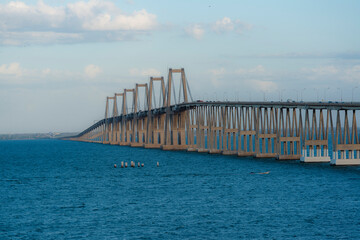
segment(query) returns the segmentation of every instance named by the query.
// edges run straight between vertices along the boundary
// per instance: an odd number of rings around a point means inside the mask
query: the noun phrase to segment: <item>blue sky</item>
[[[133,0],[113,1],[46,0],[42,1],[0,1],[0,133],[42,132],[57,131],[80,131],[103,117],[105,109],[105,98],[125,88],[132,88],[137,83],[148,82],[150,76],[167,75],[168,68],[184,67],[194,99],[222,100],[220,99],[239,100],[311,100],[360,101],[360,2],[347,0],[289,1],[213,1],[143,1]]]

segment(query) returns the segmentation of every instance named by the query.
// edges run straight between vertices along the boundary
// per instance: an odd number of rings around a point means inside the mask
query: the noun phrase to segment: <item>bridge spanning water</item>
[[[244,156],[252,156],[256,158],[276,158],[280,160],[295,160],[299,159],[303,162],[330,162],[334,165],[360,165],[360,146],[357,122],[359,116],[360,102],[267,102],[193,101],[184,69],[170,69],[166,83],[163,77],[151,77],[149,84],[138,84],[132,89],[126,89],[121,93],[116,93],[111,97],[107,97],[106,102],[105,118],[94,124],[76,136],[72,137],[71,140],[126,146],[152,148],[160,148],[164,150],[182,150],[204,152],[212,154],[218,154]],[[176,88],[174,74],[181,74],[177,90]],[[144,105],[139,104],[143,99]],[[121,112],[117,109],[121,105]]]

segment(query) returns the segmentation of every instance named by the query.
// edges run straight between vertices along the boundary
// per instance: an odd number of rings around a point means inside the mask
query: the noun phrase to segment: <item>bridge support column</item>
[[[290,113],[290,108],[281,108],[280,110],[277,131],[277,154],[278,152],[277,160],[299,160],[301,157],[300,134],[301,132],[299,127],[298,129],[298,119],[296,114],[296,110],[294,107],[292,110],[292,117]],[[301,120],[301,112],[299,112],[299,117]],[[285,121],[284,118],[284,109],[285,111]]]
[[[117,145],[118,143],[117,135],[118,131],[118,122],[117,122],[114,120],[112,124],[112,131],[110,144],[113,145]]]
[[[105,128],[103,142],[101,143],[105,144],[109,144],[110,142],[111,136],[110,132],[111,134],[111,124],[109,123],[104,126]]]
[[[134,136],[132,135],[133,131],[132,132],[133,125],[132,127],[132,122],[130,119],[128,122],[127,120],[126,127],[126,145],[130,145],[132,141],[132,139]]]
[[[254,156],[255,154],[253,147],[253,140],[255,136],[256,132],[256,131],[249,130],[247,131],[240,131],[239,134],[239,141],[238,156],[243,157],[250,156]],[[243,145],[243,146],[241,145],[242,143]]]
[[[197,147],[195,137],[197,133],[197,128],[195,116],[196,112],[194,109],[192,109],[188,111],[187,126],[187,134],[188,140],[187,138],[188,144],[187,142],[188,147],[187,151],[189,151],[193,152],[198,150]],[[209,139],[209,136],[208,137]]]
[[[182,113],[171,114],[170,118],[169,116],[170,131],[168,131],[168,140],[165,145],[161,146],[163,150],[186,150],[187,148],[185,134],[185,112],[180,112]]]
[[[222,141],[223,135],[222,131],[223,131],[221,110],[220,107],[213,107],[208,110],[210,111],[209,118],[209,131],[210,138],[208,142],[209,144],[208,148],[208,152],[211,154],[221,154],[222,152]]]
[[[236,126],[235,109],[232,107],[225,107],[223,112],[224,132],[223,149],[222,154],[225,155],[237,155],[238,151],[237,150],[236,139],[236,135],[238,131],[236,128]]]
[[[256,116],[255,127],[256,131],[255,138],[255,157],[260,158],[273,158],[277,157],[276,148],[276,141],[277,135],[276,128],[276,124],[275,120],[277,111],[272,108],[268,112],[268,108],[263,108],[259,107],[256,112]]]
[[[144,139],[148,138],[147,137],[146,134],[146,130],[145,126],[147,126],[147,118],[138,119],[138,120],[136,124],[136,131],[134,135],[135,135],[131,144],[132,147],[144,147]]]
[[[206,149],[206,138],[210,137],[205,135],[206,132],[208,134],[209,131],[207,130],[209,129],[206,123],[206,119],[205,118],[207,109],[203,106],[197,109],[197,126],[198,126],[196,134],[197,147],[197,151],[201,153],[205,153],[209,152],[209,147],[208,145]]]
[[[125,119],[123,119],[121,128],[122,129],[121,132],[121,137],[119,145],[122,146],[128,146],[129,144],[128,140],[129,138],[130,132],[128,128],[129,122]]]
[[[148,144],[147,142],[144,147],[147,148],[161,148],[164,143],[165,139],[164,128],[165,119],[165,114],[161,114],[163,115],[153,117],[152,122],[150,125],[148,140]]]
[[[252,107],[240,107],[238,110],[238,119],[239,117],[238,123],[239,127],[238,138],[238,156],[243,157],[249,156],[253,156],[255,155],[253,138],[254,139],[256,134],[255,123],[255,109]]]
[[[331,165],[360,165],[360,144],[338,144],[336,147],[336,151],[333,152],[333,156],[331,160]]]
[[[335,135],[332,131],[333,139],[333,148],[334,150],[333,157],[330,164],[334,165],[360,165],[360,153],[359,155],[360,148],[360,144],[357,125],[356,116],[356,110],[337,110],[336,132]],[[343,111],[344,115],[344,122],[345,123],[341,124],[340,111]],[[348,117],[349,119],[349,115],[352,115],[352,125],[350,128]]]
[[[303,153],[300,161],[305,163],[318,162],[330,162],[330,158],[328,152],[328,135],[330,116],[330,112],[331,111],[327,110],[327,120],[325,125],[323,114],[323,109],[318,110],[318,114],[314,108],[311,112],[307,109],[305,112],[305,130],[302,151],[303,149]],[[311,113],[312,115],[312,121],[308,120]],[[317,119],[319,115],[319,120]]]
[[[300,160],[300,161],[305,163],[318,162],[330,162],[330,158],[328,152],[328,141],[326,140],[305,140],[303,151],[303,154]]]

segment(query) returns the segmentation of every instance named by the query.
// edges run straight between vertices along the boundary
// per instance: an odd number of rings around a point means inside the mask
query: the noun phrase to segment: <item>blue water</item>
[[[165,151],[56,140],[40,140],[38,141],[0,141],[0,239],[260,239],[360,239],[360,167],[332,167],[327,164],[302,164],[296,161],[278,161],[271,159],[258,159],[184,152],[169,152]],[[121,161],[132,161],[145,163],[144,168],[113,168],[115,163],[119,166]],[[267,176],[249,173],[271,171]],[[160,166],[156,167],[158,161]]]

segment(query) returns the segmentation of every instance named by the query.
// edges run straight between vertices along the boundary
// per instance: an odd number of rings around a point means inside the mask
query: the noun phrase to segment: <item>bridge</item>
[[[165,150],[184,150],[205,153],[244,156],[259,158],[275,158],[279,160],[299,160],[303,162],[329,162],[333,165],[360,165],[360,145],[357,124],[360,107],[360,102],[298,102],[292,101],[284,102],[206,101],[193,101],[184,69],[170,69],[165,83],[164,77],[150,77],[150,83],[137,84],[131,89],[125,89],[121,92],[106,98],[105,117],[77,135],[70,140],[125,146],[151,148],[157,148]],[[174,77],[175,73],[179,75],[178,85]],[[117,107],[121,105],[121,112]]]

